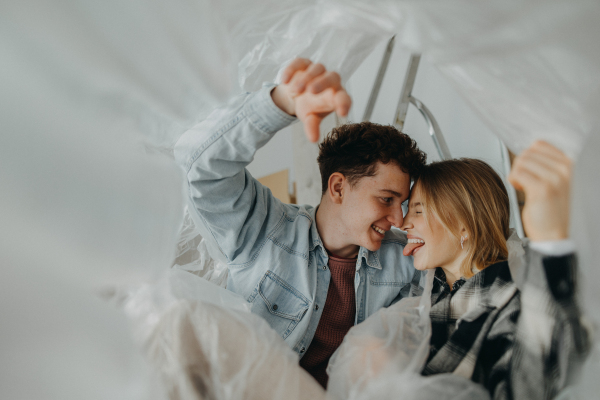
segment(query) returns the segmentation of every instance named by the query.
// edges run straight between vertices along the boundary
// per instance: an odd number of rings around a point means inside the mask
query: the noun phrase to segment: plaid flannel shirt
[[[451,373],[470,379],[485,386],[493,399],[549,399],[554,397],[572,382],[590,348],[589,333],[582,323],[575,296],[576,258],[573,254],[561,257],[545,257],[534,251],[527,251],[528,262],[523,275],[523,284],[521,290],[513,283],[507,261],[491,265],[468,280],[458,279],[450,289],[442,269],[437,269],[432,294],[432,307],[430,312],[432,327],[430,354],[422,373],[424,375]]]

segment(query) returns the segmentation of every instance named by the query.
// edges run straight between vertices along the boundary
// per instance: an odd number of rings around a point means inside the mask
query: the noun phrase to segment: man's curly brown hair
[[[426,155],[423,151],[419,150],[415,141],[392,126],[386,126],[370,122],[360,122],[362,123],[346,124],[333,129],[319,146],[319,155],[317,159],[322,179],[322,193],[326,192],[330,176],[336,172],[343,174],[352,186],[361,178],[376,175],[378,162],[385,164],[392,162],[398,165],[403,172],[408,173],[412,180],[417,178],[422,168],[426,163]]]

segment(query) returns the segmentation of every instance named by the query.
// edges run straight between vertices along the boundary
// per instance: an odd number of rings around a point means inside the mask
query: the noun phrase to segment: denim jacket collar
[[[309,216],[311,220],[310,237],[310,241],[311,245],[310,249],[311,252],[315,250],[318,245],[321,249],[321,254],[326,261],[328,258],[327,252],[324,246],[318,231],[316,221],[316,213],[319,206],[312,208],[309,212]],[[364,259],[366,263],[369,267],[375,268],[381,270],[382,268],[377,252],[370,251],[362,246],[359,248],[358,257],[360,260]]]

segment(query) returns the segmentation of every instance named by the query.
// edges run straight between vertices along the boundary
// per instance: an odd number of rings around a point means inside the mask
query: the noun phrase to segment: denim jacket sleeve
[[[293,122],[295,118],[280,110],[272,101],[270,93],[274,86],[270,85],[255,93],[247,93],[232,100],[227,106],[217,109],[205,120],[183,134],[175,146],[175,158],[184,171],[189,184],[188,191],[190,213],[202,235],[208,242],[212,257],[225,261],[231,266],[246,266],[252,263],[270,234],[280,222],[284,214],[284,208],[281,202],[272,196],[271,191],[252,177],[245,167],[252,161],[257,150],[273,137],[276,132]]]

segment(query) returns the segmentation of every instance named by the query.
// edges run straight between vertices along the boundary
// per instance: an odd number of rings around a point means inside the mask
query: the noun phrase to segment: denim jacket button
[[[272,308],[275,312],[278,308],[278,307],[276,304],[272,306]]]
[[[303,347],[300,349],[300,353],[304,353],[305,351],[305,347]]]
[[[319,308],[318,304],[315,305],[315,310],[318,310]]]
[[[324,270],[328,269],[326,268],[328,267],[324,265],[322,268]]]

